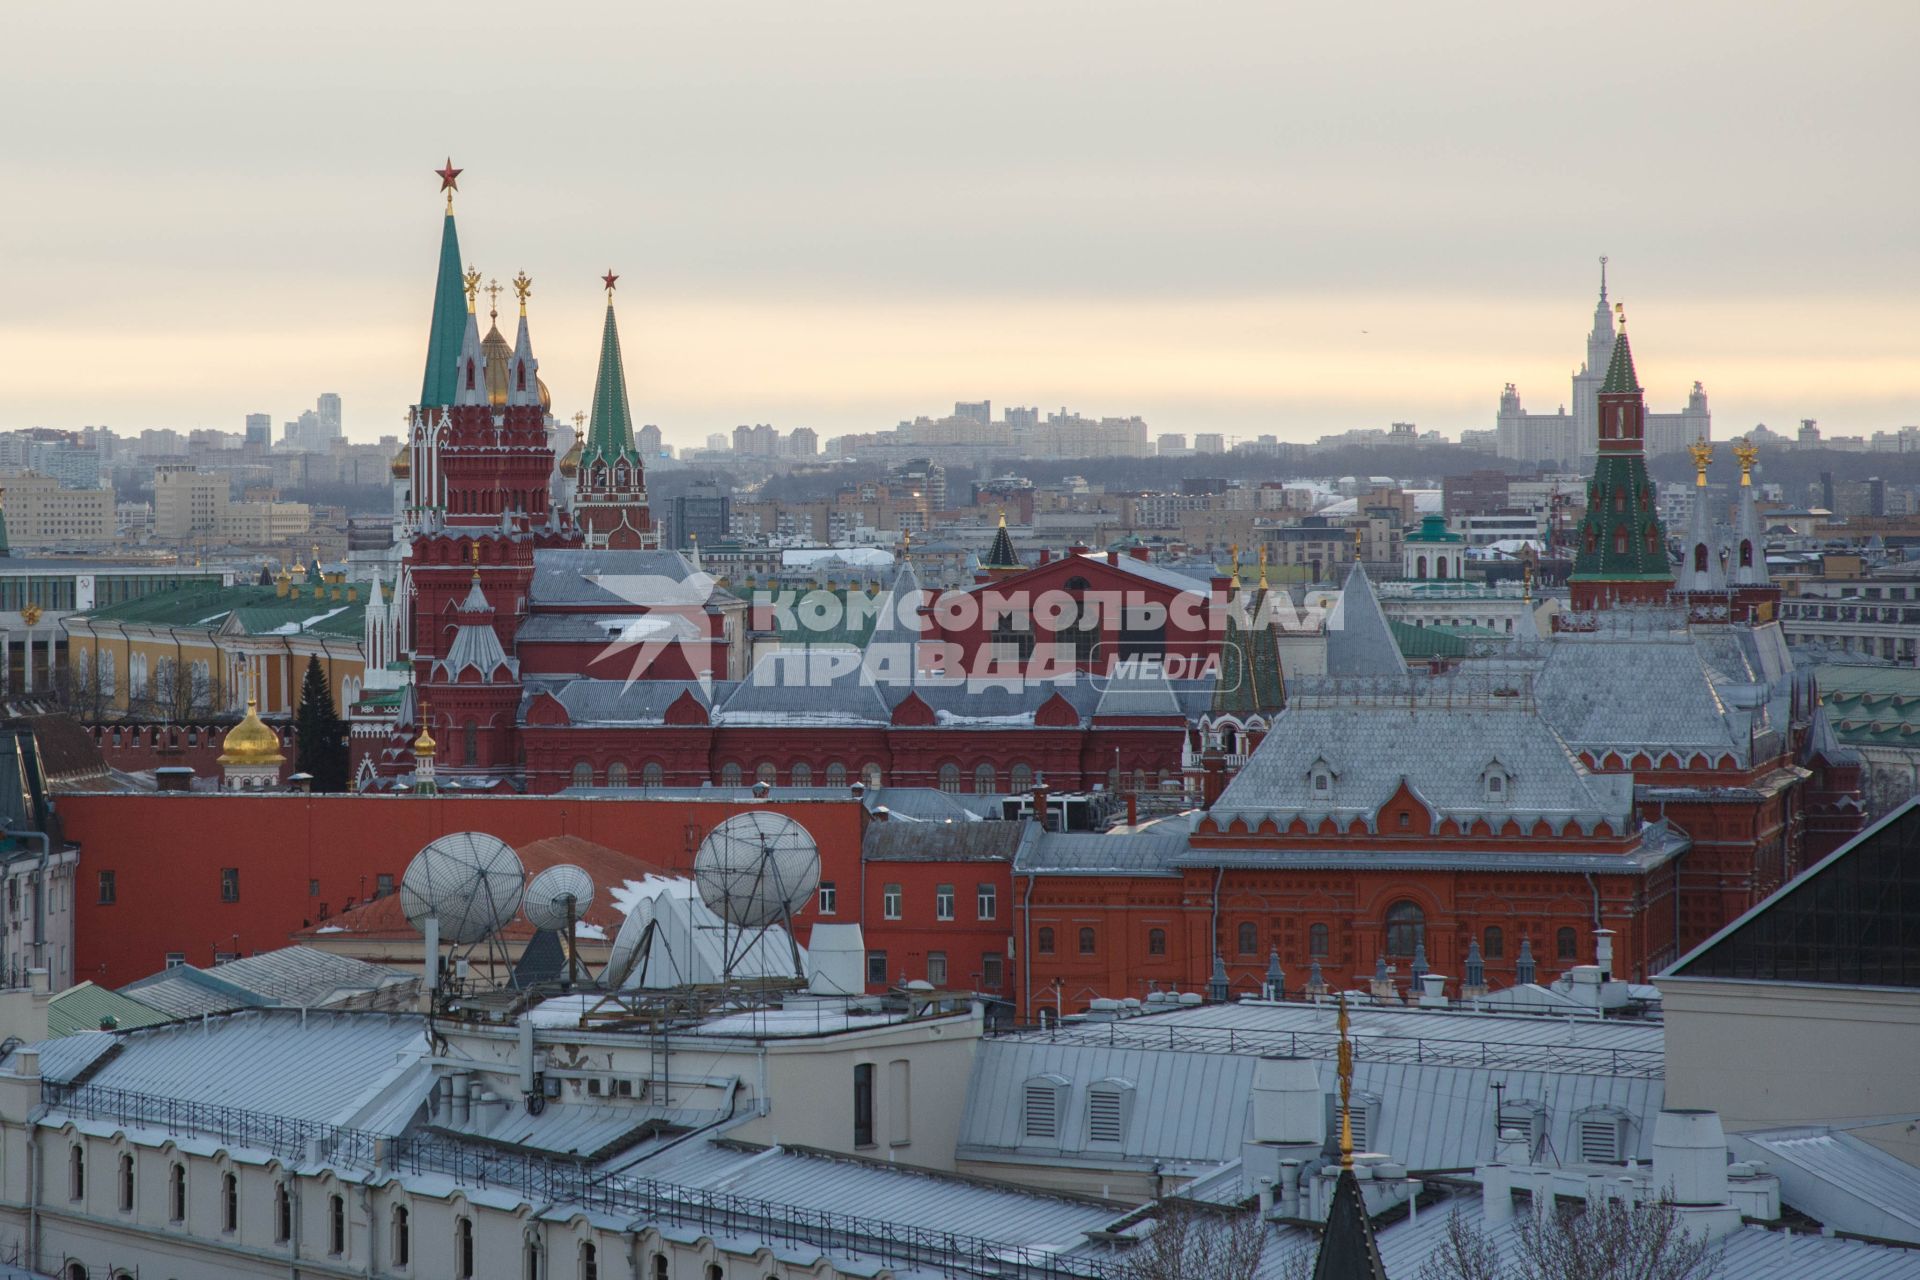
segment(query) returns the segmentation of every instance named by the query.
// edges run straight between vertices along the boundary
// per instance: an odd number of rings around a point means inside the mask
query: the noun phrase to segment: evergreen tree
[[[347,790],[349,757],[346,726],[338,714],[319,660],[316,655],[311,657],[304,677],[295,722],[298,770],[312,775],[312,790],[316,792],[341,792]]]

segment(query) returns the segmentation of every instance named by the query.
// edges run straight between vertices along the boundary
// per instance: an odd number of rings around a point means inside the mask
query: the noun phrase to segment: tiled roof
[[[863,838],[862,859],[869,862],[948,861],[1012,862],[1024,843],[1031,840],[1035,825],[1026,821],[947,821],[941,822],[892,821],[869,823]]]
[[[1405,676],[1407,667],[1363,568],[1356,562],[1348,574],[1340,600],[1327,620],[1326,673],[1332,678]]]
[[[1703,753],[1714,759],[1726,754],[1743,763],[1748,759],[1748,714],[1730,706],[1701,648],[1687,632],[1660,635],[1565,635],[1556,637],[1533,687],[1542,713],[1570,746],[1579,751]]]
[[[1632,779],[1625,775],[1592,775],[1582,768],[1544,720],[1527,705],[1500,706],[1485,698],[1479,705],[1454,705],[1433,698],[1344,705],[1295,705],[1284,712],[1210,812],[1221,825],[1242,817],[1252,827],[1270,816],[1284,824],[1298,814],[1314,824],[1329,816],[1338,824],[1365,823],[1404,784],[1441,817],[1486,818],[1498,828],[1509,817],[1528,825],[1540,817],[1556,828],[1571,820],[1586,828],[1605,817],[1618,832],[1631,825]],[[1321,765],[1332,771],[1330,790],[1316,793],[1312,779]],[[1504,776],[1499,795],[1490,794],[1487,776],[1496,769]]]

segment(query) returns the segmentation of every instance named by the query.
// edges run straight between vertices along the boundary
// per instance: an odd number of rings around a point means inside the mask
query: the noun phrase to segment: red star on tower
[[[606,289],[611,294],[615,287],[618,276],[610,270],[602,278]]]
[[[434,171],[441,179],[440,191],[445,192],[457,191],[457,178],[464,170],[452,166],[449,156],[444,167]]]

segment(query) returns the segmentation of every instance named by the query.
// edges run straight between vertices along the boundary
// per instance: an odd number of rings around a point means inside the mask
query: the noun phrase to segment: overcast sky
[[[1406,420],[1448,431],[1489,426],[1506,380],[1538,411],[1565,402],[1606,253],[1654,408],[1678,408],[1692,379],[1705,381],[1719,435],[1816,416],[1832,432],[1920,424],[1920,169],[1913,161],[1920,5],[1736,2],[1547,4],[905,3],[245,3],[7,5],[1,13],[0,426],[238,427],[249,410],[288,420],[324,389],[343,394],[350,435],[391,434],[419,391],[441,207],[431,169],[453,156],[463,252],[487,275],[532,274],[534,344],[561,415],[589,405],[603,270],[614,268],[634,413],[683,445],[742,422],[870,431],[968,399],[1147,417],[1152,430],[1294,436]]]

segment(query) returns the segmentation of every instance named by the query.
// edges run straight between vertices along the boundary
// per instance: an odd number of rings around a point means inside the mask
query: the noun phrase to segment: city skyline
[[[1632,24],[1506,7],[1482,31],[1420,13],[1384,36],[1360,18],[1229,6],[1171,32],[1152,8],[1110,6],[1090,28],[1069,10],[985,9],[928,20],[859,5],[806,16],[769,6],[720,16],[588,8],[545,17],[516,49],[512,81],[551,86],[526,102],[508,85],[455,104],[438,78],[407,75],[446,35],[430,12],[386,16],[371,47],[360,9],[225,22],[237,8],[196,6],[203,34],[154,59],[155,17],[104,34],[57,10],[8,17],[43,56],[0,91],[0,101],[40,126],[9,144],[19,196],[0,217],[0,240],[16,250],[2,340],[14,364],[0,427],[241,428],[249,412],[291,419],[323,389],[341,393],[351,439],[394,433],[416,392],[439,211],[431,169],[449,152],[461,169],[461,243],[486,276],[533,275],[535,340],[562,419],[590,398],[602,271],[619,271],[636,417],[682,448],[747,421],[835,434],[875,431],[965,398],[1145,418],[1154,432],[1295,438],[1406,419],[1447,433],[1492,427],[1501,385],[1515,381],[1531,410],[1552,412],[1578,359],[1603,252],[1634,332],[1650,397],[1671,404],[1698,378],[1712,395],[1719,436],[1816,417],[1831,433],[1868,433],[1920,421],[1919,322],[1902,296],[1918,262],[1903,221],[1917,180],[1881,159],[1874,129],[1910,96],[1895,79],[1906,10],[1862,5],[1804,17],[1706,5]],[[1542,74],[1570,61],[1592,76]]]

